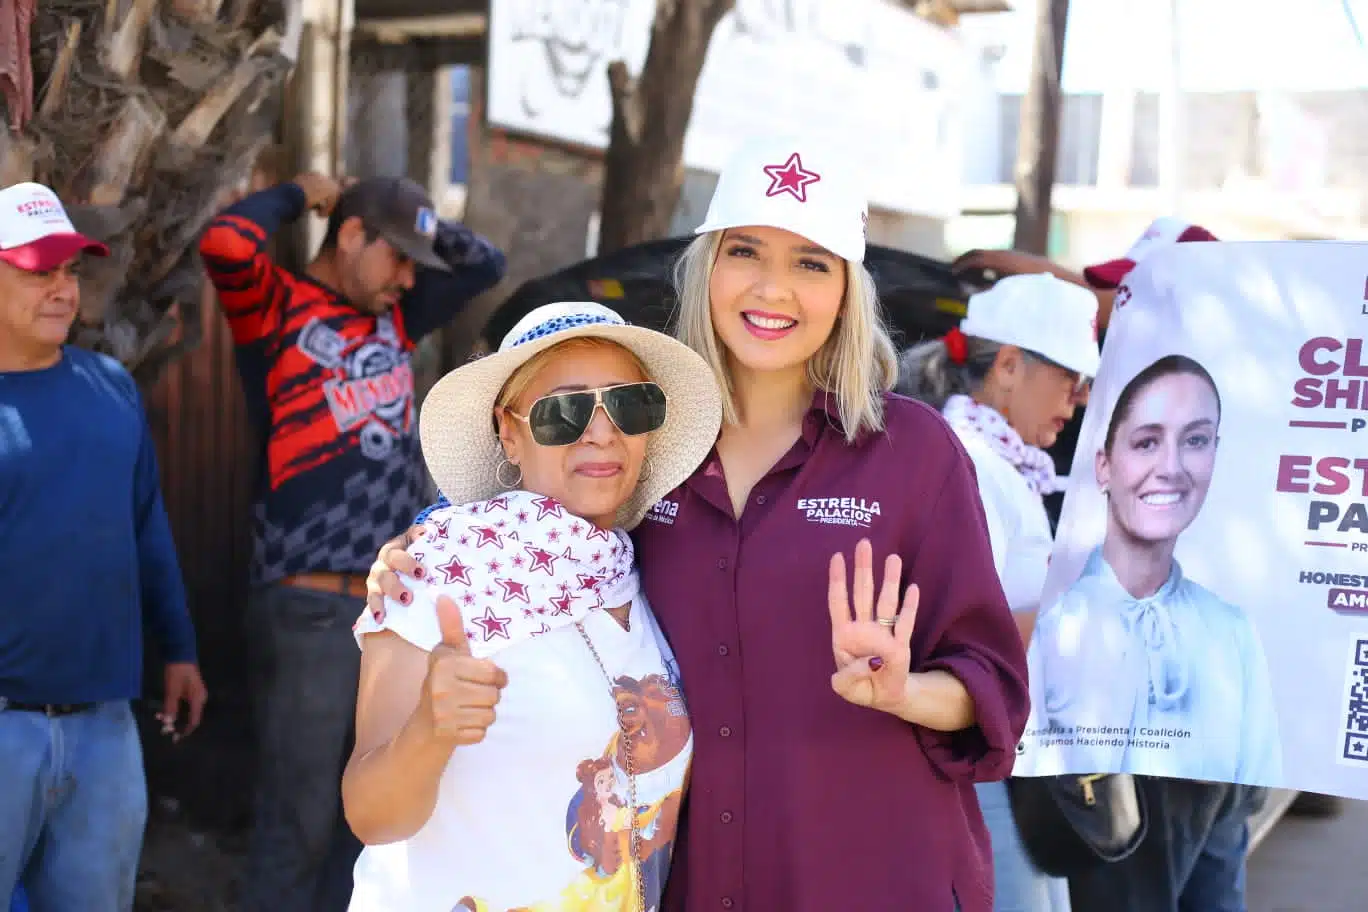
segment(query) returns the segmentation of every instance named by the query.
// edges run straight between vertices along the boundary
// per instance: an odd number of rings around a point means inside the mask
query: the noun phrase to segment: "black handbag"
[[[1026,852],[1039,869],[1048,875],[1066,878],[1101,865],[1118,862],[1132,854],[1144,838],[1148,828],[1148,813],[1145,797],[1136,778],[1128,774],[1093,774],[1046,777],[1007,778],[1006,783],[1013,813]]]

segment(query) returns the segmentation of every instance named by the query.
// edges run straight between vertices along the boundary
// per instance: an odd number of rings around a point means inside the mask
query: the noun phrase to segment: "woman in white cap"
[[[646,591],[678,659],[696,734],[689,798],[663,909],[811,912],[892,908],[990,912],[993,892],[986,835],[972,783],[1005,776],[1028,713],[1024,650],[999,585],[970,459],[937,411],[892,393],[897,355],[881,320],[873,281],[863,264],[867,207],[853,167],[816,143],[766,138],[745,145],[722,171],[705,223],[678,265],[678,337],[705,359],[722,394],[725,420],[712,452],[686,481],[657,504],[634,533]],[[413,565],[392,549],[383,553],[371,575],[372,591],[403,591],[387,564],[403,572]],[[853,589],[846,567],[853,553]]]
[[[974,462],[992,542],[995,566],[1025,643],[1029,643],[1045,580],[1053,539],[1042,497],[1060,489],[1051,457],[1046,451],[1086,397],[1101,358],[1095,336],[1097,301],[1088,291],[1046,274],[1010,276],[970,298],[966,319],[945,337],[912,348],[901,357],[898,391],[920,398],[941,410]],[[1068,884],[1039,872],[1027,854],[1014,821],[1005,782],[979,784],[978,794],[992,840],[997,912],[1068,912]]]
[[[355,632],[363,648],[355,746],[342,783],[347,822],[366,845],[356,865],[352,912],[578,909],[635,912],[659,906],[694,741],[672,658],[639,585],[629,531],[661,496],[681,483],[710,450],[720,425],[722,405],[701,357],[663,334],[626,325],[616,313],[595,303],[539,307],[513,328],[497,352],[453,371],[436,384],[423,404],[419,434],[429,471],[453,504],[432,512],[412,554],[431,570],[376,616],[364,611]]]

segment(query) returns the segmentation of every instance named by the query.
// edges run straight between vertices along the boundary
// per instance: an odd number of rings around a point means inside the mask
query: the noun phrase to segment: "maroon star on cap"
[[[766,193],[767,198],[787,192],[800,202],[807,202],[806,187],[820,180],[820,175],[804,168],[799,153],[793,152],[783,165],[768,165],[764,167],[765,174],[771,178],[771,184]]]

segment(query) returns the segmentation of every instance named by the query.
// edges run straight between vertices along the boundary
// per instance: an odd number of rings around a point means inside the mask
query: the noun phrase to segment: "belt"
[[[366,582],[365,577],[355,574],[329,573],[306,573],[283,578],[280,582],[283,585],[323,592],[340,594],[360,599],[366,598]]]
[[[96,703],[50,704],[17,702],[0,698],[0,710],[5,710],[42,713],[50,717],[73,715],[95,709]]]

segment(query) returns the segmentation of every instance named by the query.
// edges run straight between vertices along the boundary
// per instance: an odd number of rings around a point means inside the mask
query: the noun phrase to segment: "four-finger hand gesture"
[[[876,601],[872,546],[867,539],[859,541],[855,551],[853,587],[848,589],[846,563],[843,553],[835,553],[830,561],[828,597],[832,628],[832,644],[836,670],[832,678],[832,690],[851,703],[896,714],[904,702],[910,666],[910,642],[915,623],[918,604],[918,589],[916,585],[909,586],[904,597],[900,590],[902,565],[899,556],[891,555],[886,559],[882,584]]]
[[[480,743],[495,718],[495,707],[508,680],[505,672],[490,660],[476,658],[472,655],[459,609],[449,597],[440,596],[435,603],[443,640],[431,651],[423,695],[434,734],[459,746]]]

